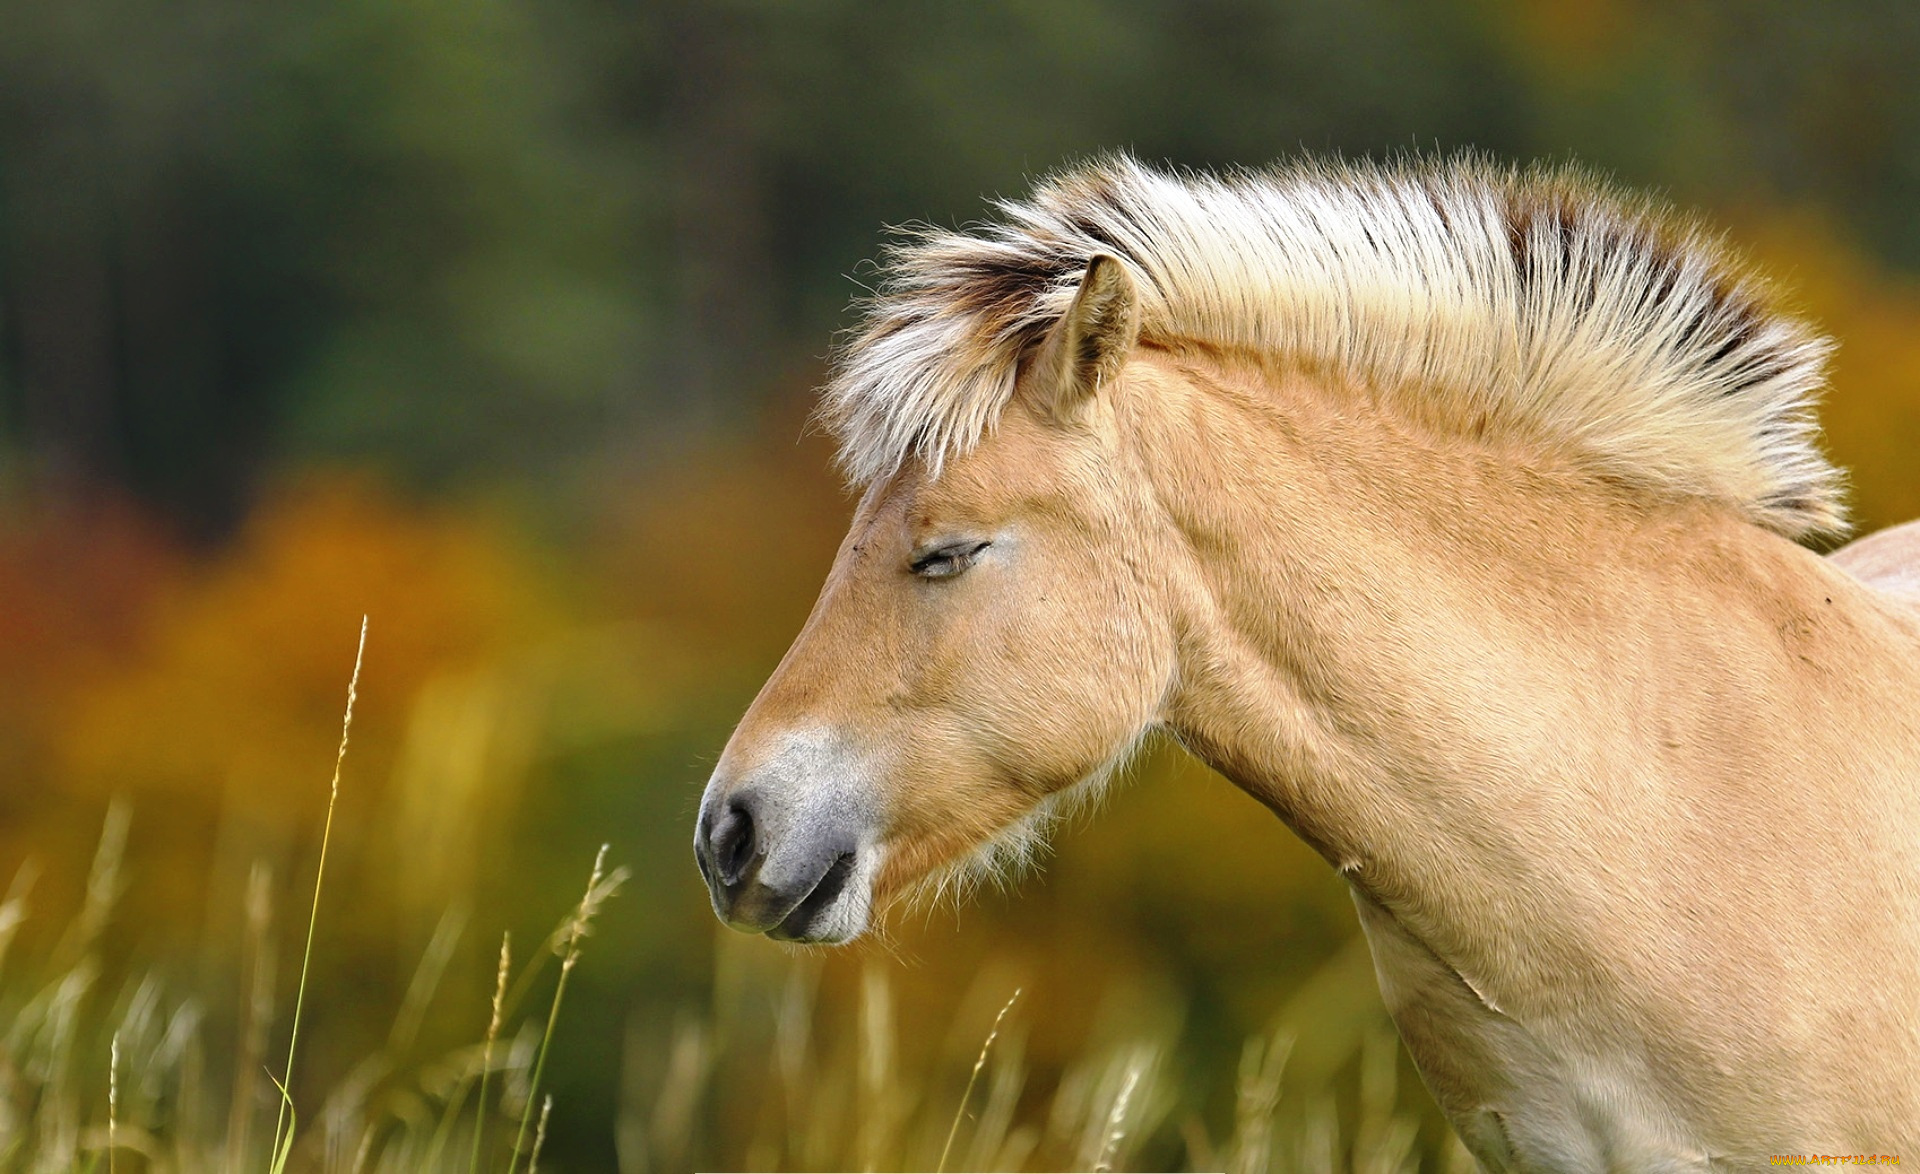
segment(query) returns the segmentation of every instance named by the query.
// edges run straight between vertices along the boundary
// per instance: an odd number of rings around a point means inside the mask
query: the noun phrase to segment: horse
[[[726,744],[698,808],[695,855],[723,922],[788,942],[854,940],[903,893],[1019,866],[1063,807],[1094,794],[1149,735],[1162,732],[1273,811],[1348,882],[1388,1010],[1433,1097],[1486,1171],[1695,1171],[1761,1168],[1789,1155],[1911,1155],[1920,1150],[1920,522],[1821,555],[1847,528],[1840,473],[1821,453],[1813,414],[1830,345],[1709,228],[1568,169],[1513,169],[1481,158],[1297,164],[1223,174],[1160,171],[1118,155],[1057,173],[980,227],[913,230],[884,257],[882,281],[820,399],[859,504],[811,615]]]

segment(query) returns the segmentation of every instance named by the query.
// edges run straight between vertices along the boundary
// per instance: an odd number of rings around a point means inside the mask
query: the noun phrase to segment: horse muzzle
[[[697,825],[693,849],[717,916],[730,927],[787,941],[831,944],[851,940],[867,927],[878,853],[869,805],[861,800],[860,788],[822,783],[806,762],[784,755],[746,778],[735,777],[723,769],[708,783]]]

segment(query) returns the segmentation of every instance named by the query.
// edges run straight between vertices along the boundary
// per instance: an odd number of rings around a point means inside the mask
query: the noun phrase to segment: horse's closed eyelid
[[[972,540],[945,544],[915,555],[908,566],[914,574],[928,578],[944,578],[956,575],[970,567],[979,554],[992,545],[991,540]]]

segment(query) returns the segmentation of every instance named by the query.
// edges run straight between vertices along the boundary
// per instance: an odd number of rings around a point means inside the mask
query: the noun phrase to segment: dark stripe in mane
[[[1568,171],[1518,172],[1474,158],[1384,166],[1310,163],[1225,177],[1165,174],[1118,156],[1045,180],[1030,200],[999,204],[1003,219],[964,233],[922,227],[888,252],[880,291],[824,394],[820,415],[840,438],[844,463],[856,482],[870,481],[917,457],[935,466],[981,440],[1010,396],[1021,361],[1064,311],[1091,256],[1119,257],[1139,289],[1144,337],[1266,350],[1380,385],[1458,403],[1463,427],[1530,418],[1545,432],[1561,431],[1608,476],[1674,492],[1724,497],[1778,532],[1799,537],[1843,526],[1837,474],[1818,452],[1810,405],[1822,382],[1826,340],[1771,307],[1767,289],[1712,236]]]

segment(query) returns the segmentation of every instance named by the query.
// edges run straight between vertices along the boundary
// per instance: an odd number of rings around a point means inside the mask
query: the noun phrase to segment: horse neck
[[[1256,364],[1162,354],[1139,363],[1133,426],[1155,494],[1173,530],[1167,586],[1181,650],[1180,683],[1168,700],[1167,723],[1192,750],[1276,812],[1357,884],[1383,900],[1506,899],[1468,891],[1488,876],[1543,878],[1512,891],[1569,898],[1597,847],[1576,838],[1614,820],[1621,779],[1656,778],[1675,760],[1674,742],[1725,721],[1708,703],[1781,678],[1774,612],[1816,559],[1710,503],[1650,502],[1536,451],[1464,438],[1389,413],[1365,394]],[[1691,687],[1651,693],[1657,682],[1681,679]]]

